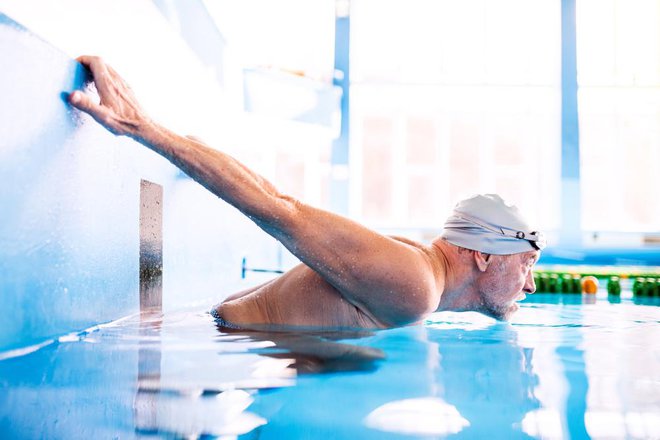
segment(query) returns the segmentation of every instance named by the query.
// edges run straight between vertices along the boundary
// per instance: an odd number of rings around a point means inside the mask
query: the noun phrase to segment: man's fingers
[[[92,56],[83,55],[78,57],[75,60],[87,67],[90,65]]]
[[[86,68],[91,74],[92,79],[96,86],[98,92],[102,98],[112,92],[111,89],[110,84],[118,75],[112,73],[110,68],[101,57],[96,56],[83,55],[75,59]]]
[[[94,117],[98,121],[102,121],[105,111],[102,106],[96,103],[87,95],[80,91],[73,91],[69,96],[69,101],[71,105],[89,114]]]
[[[89,95],[77,90],[69,95],[69,101],[72,106],[90,115],[102,125],[114,134],[127,134],[134,132],[137,125],[147,120],[142,113],[130,89],[119,75],[99,57],[84,55],[77,58],[77,61],[91,73],[94,84],[100,98],[100,102]]]
[[[88,56],[81,56],[76,58],[76,62],[77,61],[81,64],[91,73],[92,79],[95,77],[96,70],[98,70],[97,64],[98,66],[98,63],[94,59],[98,57]]]
[[[103,61],[100,57],[96,56],[83,55],[76,58],[76,62],[77,61],[89,69],[93,71],[99,67],[99,66],[104,65]]]

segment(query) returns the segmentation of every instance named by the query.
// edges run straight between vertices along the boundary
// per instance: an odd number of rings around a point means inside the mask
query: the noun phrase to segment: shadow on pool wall
[[[79,64],[5,15],[0,12],[0,50],[3,54],[3,67],[0,71],[0,297],[4,317],[0,322],[0,351],[22,347],[139,312],[139,224],[140,180],[145,179],[162,185],[164,194],[164,305],[166,309],[197,301],[219,300],[231,292],[220,291],[219,284],[230,289],[240,284],[241,256],[247,252],[273,253],[275,242],[232,209],[181,174],[168,162],[130,139],[114,137],[86,116],[72,110],[66,102],[67,93],[82,86],[86,75]]]

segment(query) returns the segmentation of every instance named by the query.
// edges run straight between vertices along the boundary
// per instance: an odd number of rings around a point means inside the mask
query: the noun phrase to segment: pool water
[[[382,331],[286,332],[222,332],[203,309],[188,309],[162,315],[135,316],[62,338],[31,352],[0,353],[0,438],[194,438],[253,439],[546,438],[660,438],[660,310],[657,299],[638,304],[627,298],[611,302],[602,297],[585,299],[580,295],[531,295],[510,323],[497,322],[477,313],[435,313],[423,325]]]

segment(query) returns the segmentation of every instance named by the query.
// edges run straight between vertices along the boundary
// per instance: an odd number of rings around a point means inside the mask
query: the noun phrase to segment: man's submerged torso
[[[226,321],[238,326],[246,328],[271,325],[278,326],[340,327],[351,328],[381,328],[385,326],[345,299],[339,291],[306,265],[300,264],[285,274],[265,284],[255,288],[241,297],[224,302],[217,308],[218,314]]]

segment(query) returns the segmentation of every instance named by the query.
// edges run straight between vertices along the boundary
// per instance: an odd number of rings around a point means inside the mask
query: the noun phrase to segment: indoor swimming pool
[[[548,294],[530,296],[510,323],[497,322],[477,313],[435,313],[422,325],[380,331],[288,332],[222,332],[202,306],[159,315],[135,316],[70,335],[32,350],[4,352],[0,364],[0,430],[3,438],[224,438],[256,439],[537,438],[660,438],[660,319],[659,298],[634,299],[629,296],[613,299],[601,293],[592,296]]]
[[[523,439],[660,439],[660,23],[660,0],[560,1],[244,0],[155,0],[73,1],[0,0],[0,311],[0,440],[177,439],[266,440]],[[233,322],[404,322],[444,290],[447,307],[482,306],[497,307],[507,294],[531,290],[530,269],[539,293],[527,295],[509,323],[474,312],[437,312],[417,325],[385,330],[345,329],[297,329],[237,330],[219,326],[209,312],[214,304],[252,288],[254,302],[224,317]],[[318,273],[298,271],[261,290],[253,289],[303,261]],[[374,235],[352,222],[397,239]]]

